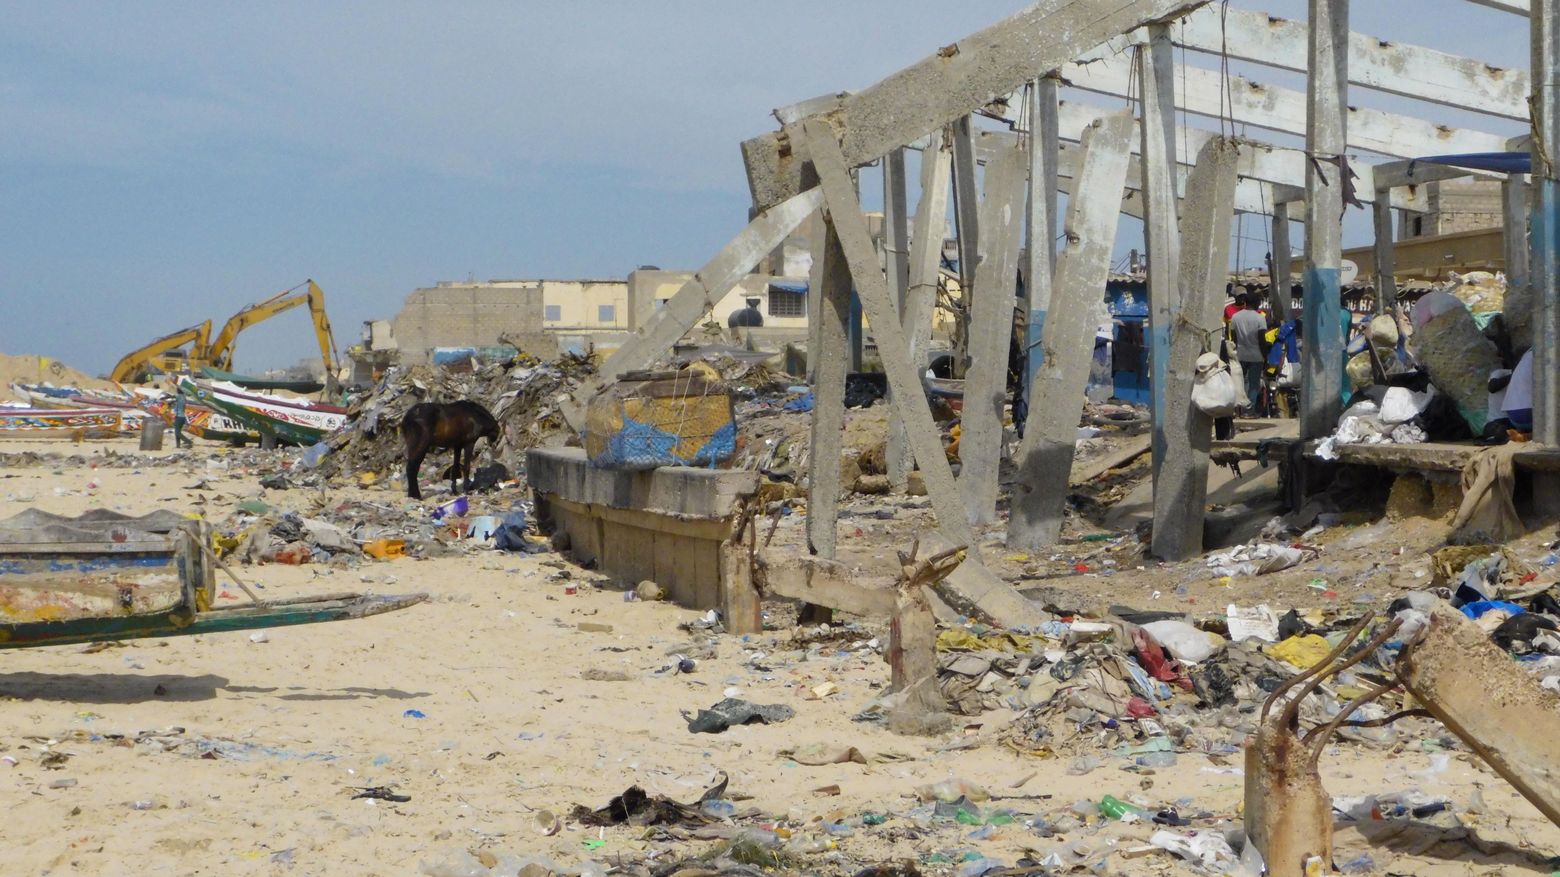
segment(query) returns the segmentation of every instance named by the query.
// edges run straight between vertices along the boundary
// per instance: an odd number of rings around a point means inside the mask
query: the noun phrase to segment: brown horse
[[[452,492],[460,493],[460,480],[465,479],[466,489],[470,488],[471,466],[477,442],[484,437],[489,438],[489,452],[498,440],[499,426],[492,414],[480,404],[466,400],[449,403],[420,403],[412,407],[403,418],[401,430],[406,449],[407,496],[421,500],[418,482],[418,471],[425,457],[432,449],[449,449],[454,451],[454,461],[447,472],[451,479]]]

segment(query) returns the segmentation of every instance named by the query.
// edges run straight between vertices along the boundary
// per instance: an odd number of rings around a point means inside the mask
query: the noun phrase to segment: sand
[[[0,401],[22,398],[11,389],[11,383],[41,384],[46,383],[58,387],[70,386],[84,388],[112,390],[115,386],[110,382],[99,380],[68,365],[62,361],[35,355],[8,355],[0,352]]]
[[[5,836],[8,874],[402,875],[459,850],[546,855],[563,866],[667,847],[639,830],[565,828],[550,838],[535,830],[537,809],[563,815],[576,803],[597,807],[627,787],[689,774],[688,798],[702,772],[725,771],[739,803],[807,827],[814,819],[909,810],[916,785],[958,776],[1018,798],[1004,802],[1020,811],[1056,815],[1078,800],[1137,794],[1238,820],[1241,795],[1239,760],[1184,752],[1172,769],[1128,771],[1119,758],[1083,777],[1067,776],[1068,761],[1022,757],[992,740],[1010,714],[988,712],[947,738],[907,738],[850,718],[888,682],[887,668],[870,649],[807,655],[789,645],[789,629],[746,639],[722,635],[709,655],[676,626],[698,614],[666,604],[631,602],[554,556],[484,554],[450,559],[386,561],[344,571],[318,566],[245,567],[246,577],[277,597],[337,591],[428,592],[430,603],[367,620],[270,630],[260,643],[243,633],[137,641],[90,653],[80,646],[10,651],[0,657],[0,752],[0,792],[10,804]],[[257,488],[242,472],[190,491],[214,450],[198,449],[190,466],[93,469],[91,459],[107,448],[129,453],[131,442],[13,442],[0,449],[84,453],[82,464],[0,467],[0,517],[30,505],[70,515],[99,504],[132,512],[194,507],[198,497],[216,511]],[[1440,771],[1421,740],[1408,739],[1393,753],[1343,743],[1323,758],[1325,784],[1335,796],[1418,789],[1449,796],[1459,808],[1481,794],[1485,813],[1473,818],[1479,841],[1560,852],[1560,831],[1465,751],[1452,753]],[[1077,840],[1140,845],[1152,832],[1141,824],[1049,840],[1013,824],[980,841],[947,832],[921,837],[896,818],[837,842],[854,861],[974,851],[1012,863],[1027,849],[1043,854]],[[1423,875],[1548,873],[1548,869],[1409,834],[1372,846],[1354,828],[1339,831],[1340,862],[1368,851],[1379,870]],[[784,725],[738,727],[720,735],[691,735],[680,713],[711,705],[729,688],[756,702],[789,704],[797,715]],[[856,746],[869,755],[896,753],[903,761],[808,767],[778,756],[782,749],[811,743]],[[1121,874],[1195,873],[1166,855],[1110,860]],[[110,737],[171,728],[181,746],[119,745]],[[406,803],[351,799],[354,787],[385,785],[412,798]],[[676,652],[699,657],[692,675],[658,674]],[[196,758],[196,738],[208,738],[233,757]],[[851,873],[823,853],[811,862],[819,873]],[[621,671],[629,681],[586,681],[582,672]],[[840,693],[817,701],[807,691],[829,680]],[[69,755],[55,770],[41,764],[44,751]],[[688,840],[670,855],[690,854],[710,844]],[[611,625],[611,633],[581,631],[580,623]],[[949,751],[969,732],[977,745]],[[951,873],[953,866],[932,864],[925,873]],[[813,792],[837,783],[838,796]]]

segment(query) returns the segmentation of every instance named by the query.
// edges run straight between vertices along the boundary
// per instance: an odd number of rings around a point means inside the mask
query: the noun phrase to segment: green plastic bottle
[[[1139,818],[1143,818],[1145,814],[1142,810],[1111,795],[1105,795],[1099,803],[1099,809],[1102,815],[1113,820],[1120,820],[1131,814]]]

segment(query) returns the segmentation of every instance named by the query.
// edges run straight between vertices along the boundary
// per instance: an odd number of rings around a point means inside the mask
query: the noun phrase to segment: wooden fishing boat
[[[210,380],[227,382],[242,388],[252,390],[276,390],[300,394],[318,393],[325,388],[323,383],[310,380],[290,380],[270,379],[244,375],[221,370],[210,366],[203,366],[201,370],[203,375]]]
[[[315,444],[345,424],[347,409],[326,404],[251,394],[229,385],[199,381],[181,376],[179,386],[190,399],[213,408],[277,444],[308,446]]]
[[[248,443],[260,443],[260,434],[234,419],[210,407],[187,401],[185,411],[186,421],[185,432],[210,441],[223,442],[238,446]],[[172,428],[175,418],[171,396],[155,399],[143,399],[138,403],[142,409],[156,416]]]
[[[125,409],[107,407],[97,408],[63,408],[53,409],[0,407],[0,437],[56,437],[107,438],[136,433],[140,420],[133,417],[127,418]]]
[[[0,522],[0,649],[213,633],[361,618],[409,607],[426,599],[426,594],[391,596],[340,594],[216,607],[215,556],[211,553],[209,524],[166,511],[135,518],[100,509],[72,518],[31,510]]]

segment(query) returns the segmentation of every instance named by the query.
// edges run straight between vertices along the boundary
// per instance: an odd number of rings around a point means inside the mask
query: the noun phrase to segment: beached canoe
[[[247,393],[230,385],[198,381],[182,376],[178,385],[190,399],[221,412],[251,430],[280,444],[306,446],[315,444],[345,424],[347,409],[327,404]]]
[[[323,383],[311,380],[276,380],[239,374],[221,370],[210,366],[203,366],[201,370],[205,377],[214,381],[224,381],[248,390],[274,390],[302,394],[318,393],[325,388]]]
[[[126,416],[126,410],[117,408],[88,408],[54,409],[0,407],[0,437],[18,438],[29,437],[59,437],[107,438],[135,433],[139,429],[140,418]]]
[[[238,445],[260,442],[260,434],[234,419],[210,407],[187,401],[185,432],[207,440]],[[142,409],[156,416],[172,428],[175,419],[171,396],[157,399],[145,399],[138,403]]]

